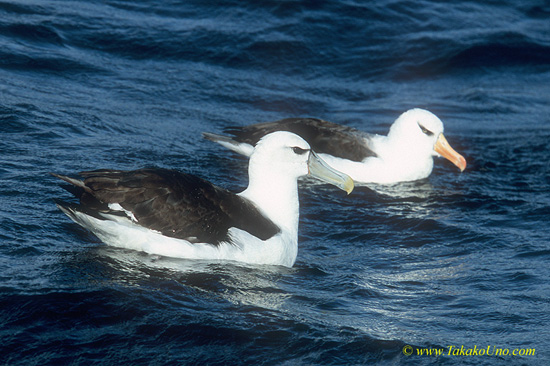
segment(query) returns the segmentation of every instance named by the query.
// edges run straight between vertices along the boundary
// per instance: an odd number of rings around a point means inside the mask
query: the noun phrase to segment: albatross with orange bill
[[[462,173],[467,166],[466,160],[450,146],[443,133],[444,127],[442,121],[435,115],[427,110],[416,108],[403,113],[392,125],[387,136],[366,133],[357,129],[314,118],[292,118],[240,127],[231,127],[226,129],[227,136],[204,132],[204,137],[236,152],[248,156],[253,152],[255,143],[263,136],[274,131],[289,131],[299,135],[306,140],[325,162],[335,169],[349,175],[358,184],[367,183],[390,184],[427,178],[433,171],[433,157],[444,157],[459,168]]]

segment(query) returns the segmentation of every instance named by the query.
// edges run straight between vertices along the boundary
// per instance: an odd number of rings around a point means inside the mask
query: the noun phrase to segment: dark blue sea
[[[442,2],[425,0],[335,1],[108,1],[0,0],[0,365],[460,365],[549,365],[550,357],[550,2],[499,0]],[[109,247],[68,219],[54,206],[54,198],[69,198],[49,172],[68,174],[100,168],[133,169],[150,166],[171,168],[193,173],[236,192],[247,187],[247,160],[201,138],[201,131],[221,133],[223,128],[300,116],[321,118],[383,135],[399,114],[415,106],[428,109],[443,119],[447,140],[469,163],[463,174],[448,162],[437,158],[432,176],[425,180],[388,186],[358,187],[349,197],[329,185],[300,186],[299,256],[294,268],[204,262],[160,257]]]

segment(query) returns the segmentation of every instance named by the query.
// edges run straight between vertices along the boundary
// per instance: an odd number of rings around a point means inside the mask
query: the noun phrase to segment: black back
[[[132,212],[140,226],[159,231],[166,236],[197,242],[216,244],[228,240],[228,228],[234,227],[244,230],[261,239],[266,240],[279,232],[279,228],[270,220],[265,217],[252,202],[196,176],[172,170],[155,168],[131,171],[109,170],[86,171],[79,174],[85,178],[84,183],[85,189],[76,190],[84,209],[109,212],[108,203],[118,203],[126,210]]]
[[[364,140],[369,138],[369,135],[361,131],[351,127],[337,124],[319,119],[311,118],[289,118],[276,121],[263,123],[240,127],[234,127],[226,128],[225,132],[234,136],[234,139],[239,142],[249,143],[254,146],[263,136],[276,131],[285,131],[292,132],[304,138],[317,153],[325,153],[337,157],[359,162],[370,156],[377,156],[375,152],[368,147]]]

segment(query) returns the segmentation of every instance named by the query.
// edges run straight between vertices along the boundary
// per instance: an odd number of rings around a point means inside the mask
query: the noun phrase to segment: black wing
[[[83,209],[107,212],[112,212],[108,207],[108,203],[118,203],[126,210],[132,212],[140,226],[159,231],[166,236],[197,242],[216,244],[228,240],[228,228],[235,227],[244,230],[261,239],[266,240],[279,232],[279,228],[270,220],[265,217],[252,202],[196,176],[166,169],[143,169],[132,171],[106,170],[87,171],[79,174],[85,178],[83,182],[67,177],[54,175],[76,186],[72,191],[79,197]]]
[[[248,143],[254,146],[259,140],[259,139],[267,134],[277,131],[285,131],[292,132],[304,138],[317,153],[325,153],[333,156],[347,159],[359,162],[368,157],[373,156],[377,156],[375,152],[371,150],[365,142],[365,138],[369,140],[369,135],[361,131],[351,127],[337,124],[319,119],[311,118],[289,118],[276,121],[263,123],[240,127],[230,127],[225,129],[226,133],[233,135],[238,142]]]

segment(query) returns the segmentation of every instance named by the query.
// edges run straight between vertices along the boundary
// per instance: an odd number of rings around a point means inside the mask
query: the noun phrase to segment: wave
[[[59,56],[46,56],[34,54],[23,54],[11,52],[0,51],[0,68],[4,69],[37,72],[61,74],[67,74],[99,72],[104,72],[104,70],[100,68],[87,63],[80,62],[75,60]]]
[[[546,65],[550,65],[550,45],[546,45],[539,43],[532,38],[515,33],[499,33],[489,37],[481,43],[476,43],[467,47],[449,59],[447,63],[450,67],[465,68],[488,67]]]
[[[518,33],[498,32],[475,39],[461,39],[455,40],[448,38],[431,37],[420,39],[410,45],[403,53],[410,55],[405,60],[397,61],[395,71],[387,70],[394,74],[396,79],[411,79],[442,76],[448,74],[485,72],[489,70],[508,68],[514,68],[527,71],[538,70],[538,67],[550,65],[550,45],[534,38]]]

